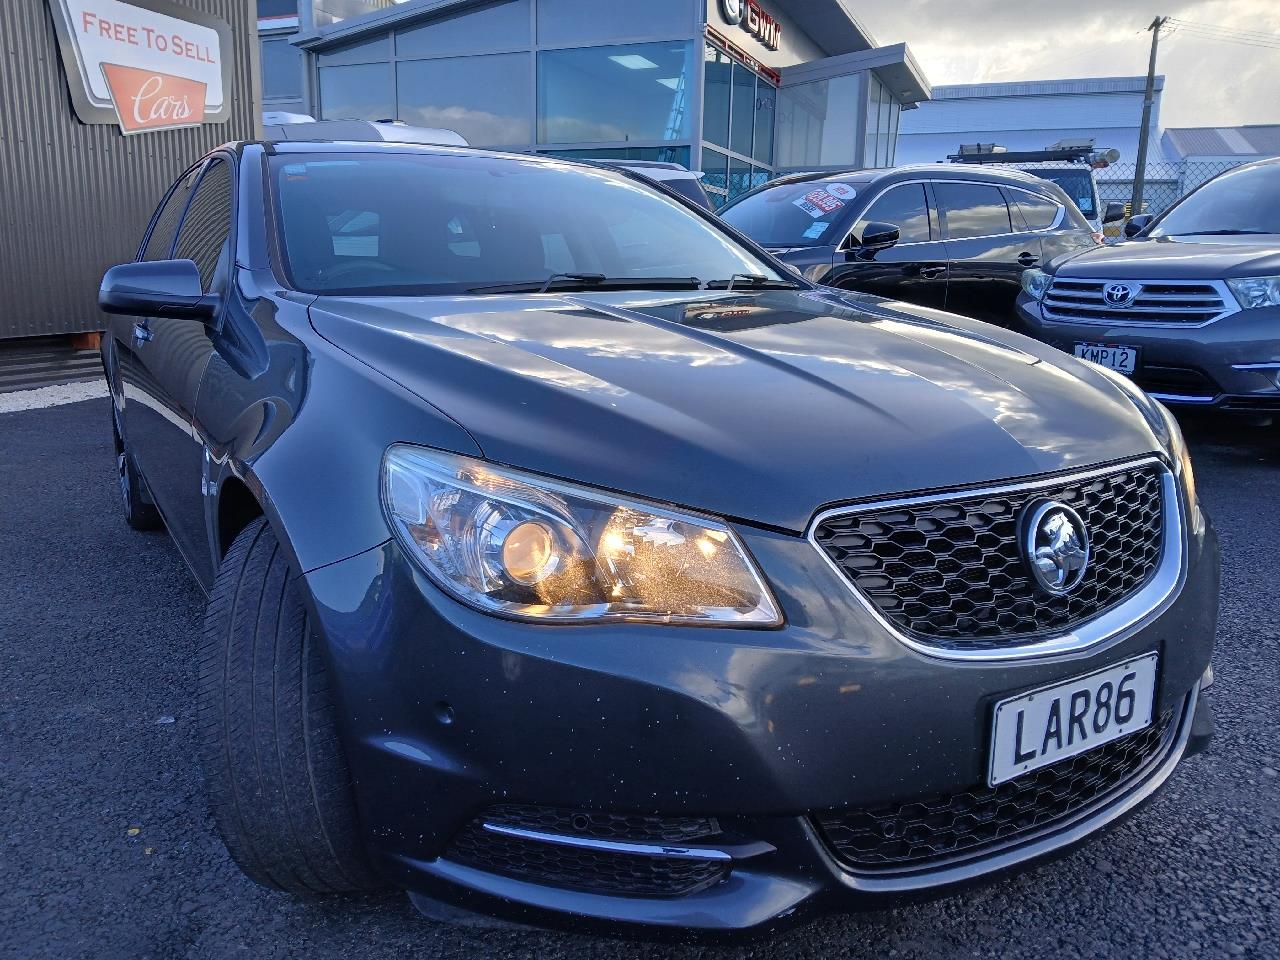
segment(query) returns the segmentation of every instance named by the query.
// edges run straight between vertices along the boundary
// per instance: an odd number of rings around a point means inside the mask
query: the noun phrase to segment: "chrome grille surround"
[[[1044,320],[1059,323],[1192,328],[1201,327],[1239,311],[1238,303],[1222,280],[1189,281],[1185,280],[1121,280],[1054,277],[1040,304]],[[1129,306],[1109,305],[1104,298],[1104,289],[1114,283],[1125,283],[1137,292]]]
[[[1177,479],[1162,459],[1152,456],[1100,468],[1054,475],[1016,483],[948,491],[836,507],[820,512],[811,523],[806,538],[869,614],[902,644],[934,658],[983,661],[1021,659],[1054,655],[1093,647],[1156,616],[1172,599],[1185,574],[1182,511]],[[829,520],[854,517],[1012,493],[1025,495],[1029,500],[1056,488],[1152,467],[1159,473],[1163,518],[1160,555],[1153,573],[1136,591],[1091,618],[1050,633],[1015,637],[1013,643],[948,645],[945,639],[918,635],[900,625],[856,585],[854,577],[844,569],[818,539],[819,528]]]

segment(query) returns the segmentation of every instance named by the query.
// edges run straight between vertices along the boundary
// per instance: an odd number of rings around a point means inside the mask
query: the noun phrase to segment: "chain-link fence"
[[[1116,163],[1096,171],[1099,199],[1103,207],[1109,201],[1120,201],[1126,205],[1126,217],[1136,212],[1158,215],[1183,196],[1214,176],[1245,161],[1151,161],[1146,164],[1140,211],[1132,211],[1130,207],[1137,167],[1136,163]],[[1123,231],[1123,222],[1106,224],[1104,231],[1108,237],[1120,237]]]

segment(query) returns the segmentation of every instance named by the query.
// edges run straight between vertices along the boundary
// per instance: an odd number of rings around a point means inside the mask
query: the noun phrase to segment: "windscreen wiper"
[[[596,273],[555,273],[543,280],[502,283],[469,288],[467,292],[472,294],[491,293],[515,293],[528,292],[545,293],[552,289],[563,290],[568,289],[591,290],[600,289],[625,290],[700,289],[701,283],[697,277],[611,277]]]
[[[795,289],[801,284],[783,279],[774,279],[758,274],[737,273],[727,280],[716,280],[708,281],[705,285],[705,289],[723,289],[731,291],[736,287],[755,289]]]

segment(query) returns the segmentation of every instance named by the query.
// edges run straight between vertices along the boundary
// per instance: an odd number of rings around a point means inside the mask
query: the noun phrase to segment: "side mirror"
[[[1150,224],[1154,218],[1148,214],[1140,214],[1130,218],[1124,227],[1124,234],[1126,238],[1131,238],[1136,236]]]
[[[204,294],[198,268],[192,260],[147,261],[119,264],[108,269],[102,278],[98,301],[101,310],[111,314],[188,319],[209,322],[215,317],[218,304],[217,296]]]
[[[900,236],[899,228],[893,224],[876,221],[870,221],[863,225],[859,231],[855,231],[857,244],[853,249],[859,254],[868,255],[891,247],[898,243]]]
[[[1102,218],[1102,224],[1110,223],[1119,221],[1124,219],[1124,210],[1125,206],[1122,202],[1116,201],[1108,201],[1105,206]]]

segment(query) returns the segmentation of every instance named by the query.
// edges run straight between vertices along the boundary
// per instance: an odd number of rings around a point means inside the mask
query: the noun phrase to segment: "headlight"
[[[1280,305],[1280,276],[1230,279],[1226,281],[1242,308],[1247,309]]]
[[[1020,280],[1022,288],[1027,294],[1038,301],[1043,298],[1051,281],[1051,277],[1045,272],[1037,268],[1029,268],[1022,272]]]
[[[1125,392],[1145,419],[1168,456],[1183,486],[1189,508],[1194,512],[1198,504],[1193,470],[1188,449],[1180,426],[1170,411],[1162,404],[1152,398],[1125,376],[1107,367],[1085,360]]]
[[[460,600],[488,612],[537,621],[635,620],[726,625],[774,626],[782,620],[768,588],[733,531],[721,522],[421,447],[398,444],[387,450],[382,469],[382,499],[397,539],[439,586]]]

